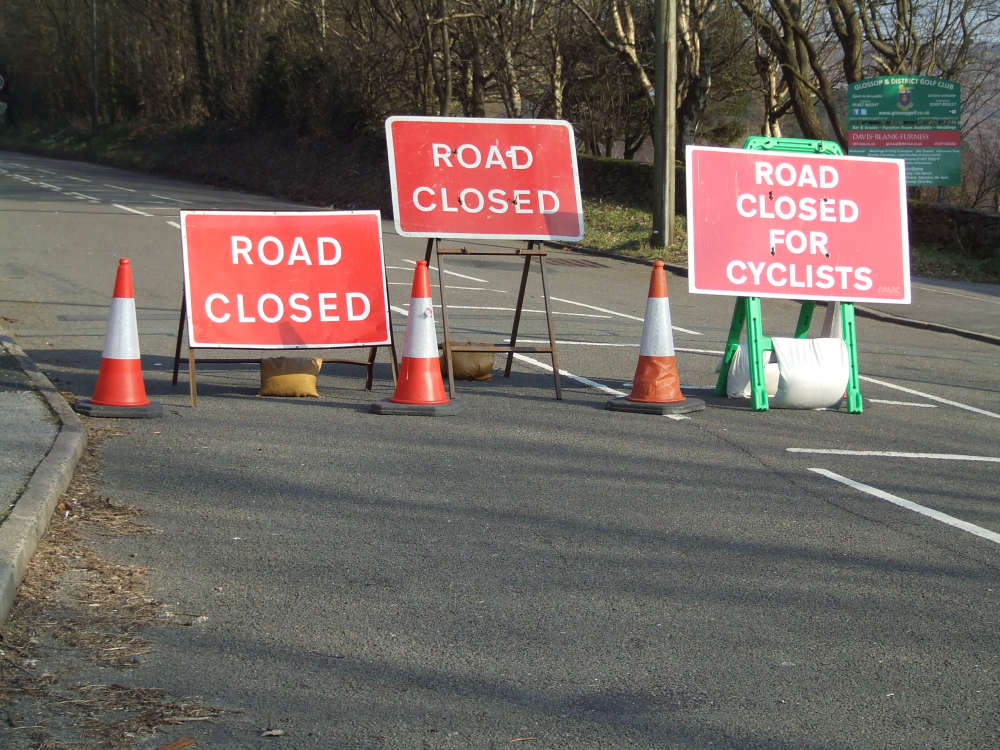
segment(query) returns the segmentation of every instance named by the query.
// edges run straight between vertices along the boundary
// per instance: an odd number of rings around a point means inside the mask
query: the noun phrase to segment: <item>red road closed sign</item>
[[[689,146],[687,152],[689,290],[701,293],[779,298],[894,303],[910,303],[909,246],[903,161],[895,159],[838,157]]]
[[[190,347],[259,349],[329,348],[385,345],[390,343],[388,303],[381,239],[381,219],[378,211],[293,213],[182,211],[181,216],[187,320]]]
[[[396,230],[403,236],[580,240],[583,236],[583,217],[576,158],[575,140],[571,124],[564,121],[466,118],[391,117],[385,122]]]

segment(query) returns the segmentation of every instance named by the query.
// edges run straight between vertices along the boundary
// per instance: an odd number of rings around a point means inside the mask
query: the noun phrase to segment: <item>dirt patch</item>
[[[138,665],[151,647],[141,634],[150,624],[170,622],[162,604],[148,596],[145,585],[146,569],[104,560],[86,545],[86,538],[93,534],[117,536],[154,533],[141,521],[139,509],[115,503],[98,492],[94,479],[103,442],[122,434],[113,427],[88,425],[87,449],[31,561],[8,621],[0,630],[0,746],[12,750],[86,750],[130,748],[139,739],[155,732],[158,727],[211,720],[222,712],[195,699],[172,700],[160,690],[126,686],[127,670]],[[164,746],[192,747],[178,731],[174,736],[165,735]],[[94,681],[93,676],[115,676],[114,681]]]

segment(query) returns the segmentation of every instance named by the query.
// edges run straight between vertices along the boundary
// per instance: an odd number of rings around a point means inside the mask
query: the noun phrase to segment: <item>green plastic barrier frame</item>
[[[727,394],[728,373],[733,357],[738,349],[742,331],[746,328],[752,407],[756,412],[769,410],[764,367],[764,352],[773,351],[772,339],[764,334],[761,299],[757,297],[740,297],[735,303],[725,352],[716,388],[716,395],[723,396]],[[862,413],[863,409],[859,381],[858,355],[854,304],[849,302],[832,302],[840,305],[841,335],[846,345],[849,359],[849,375],[846,394],[849,413]],[[745,141],[743,148],[749,150],[762,150],[842,156],[843,152],[836,142],[794,138],[781,138],[754,136]],[[802,301],[794,337],[807,338],[816,304],[815,301]]]

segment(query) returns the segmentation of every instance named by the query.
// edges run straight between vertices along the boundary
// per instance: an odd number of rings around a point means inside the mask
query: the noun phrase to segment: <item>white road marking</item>
[[[1000,414],[992,412],[951,400],[929,394],[916,390],[892,384],[888,382],[865,376],[859,376],[859,379],[863,381],[873,383],[938,402],[976,413],[986,416],[1000,419]]]
[[[690,353],[711,355],[714,356],[721,356],[725,353],[720,350],[714,350],[679,347],[675,347],[675,351]]]
[[[556,345],[609,347],[614,348],[638,348],[640,343],[622,343],[577,341],[557,340]],[[519,343],[545,344],[549,343],[548,339],[538,339],[518,338]]]
[[[131,193],[137,192],[136,190],[129,188],[121,186],[105,183],[105,187],[108,187],[116,190],[120,190],[125,191]]]
[[[189,204],[192,202],[185,200],[179,199],[168,196],[159,195],[150,193],[151,197],[183,204]]]
[[[67,192],[67,195],[94,202],[100,202],[100,199],[95,197],[77,192]]]
[[[464,291],[475,291],[493,293],[504,294],[508,293],[504,290],[491,289],[482,287],[469,287],[446,285],[445,289]],[[411,286],[413,282],[388,282],[390,286]],[[432,287],[438,286],[437,282],[432,282]],[[406,271],[410,269],[402,269]]]
[[[111,204],[115,207],[128,212],[148,217],[152,217],[153,215],[148,213],[119,204]]]
[[[833,449],[813,448],[800,448],[793,447],[785,448],[787,452],[855,456],[869,456],[920,459],[971,461],[1000,463],[1000,457],[917,452],[882,451],[866,450]]]
[[[180,229],[181,225],[179,223],[172,221],[167,221],[166,224],[175,228]]]
[[[90,183],[91,180],[84,178],[79,177],[70,175],[64,175],[65,179],[71,180],[84,183]]]
[[[631,315],[587,304],[562,298],[552,296],[551,299],[568,304],[575,305],[587,308],[632,320],[644,322],[644,318]],[[699,332],[672,325],[672,329],[693,335],[703,335]]]
[[[872,403],[877,403],[891,405],[907,406],[925,408],[938,408],[937,405],[917,402],[913,402],[879,399],[866,399]]]
[[[871,486],[848,478],[822,468],[809,468],[809,471],[816,473],[860,491],[925,516],[986,539],[1000,545],[1000,534],[957,518],[926,507]]]
[[[616,397],[627,396],[625,392],[619,391],[587,378],[570,373],[567,371],[560,369],[560,375],[576,381],[584,385],[595,388],[600,391]],[[551,373],[553,370],[552,366],[530,357],[515,352],[513,354],[514,358],[526,363],[534,366]],[[390,309],[405,316],[408,316],[408,310],[394,305],[390,305]],[[690,419],[683,415],[666,415],[673,419],[677,420]]]
[[[444,270],[444,274],[450,275],[484,284],[490,281],[452,271]],[[428,269],[437,271],[439,269],[435,266],[428,264]],[[402,260],[415,266],[417,262],[407,259]]]
[[[629,394],[617,390],[598,382],[585,377],[576,375],[560,368],[559,375],[578,382],[583,385],[596,389],[604,393],[617,397],[623,397]],[[514,358],[548,372],[553,372],[553,367],[541,361],[518,353],[513,353]],[[689,420],[690,417],[680,414],[667,414],[666,417],[676,421],[682,421]]]
[[[37,184],[42,187],[56,191],[61,192],[63,188],[46,182],[38,181]]]
[[[516,308],[510,307],[474,306],[465,306],[448,304],[448,309],[497,311],[516,312]],[[552,315],[606,319],[611,317],[610,316],[585,313],[576,313],[556,311],[551,311]],[[531,313],[544,314],[545,310],[522,308],[522,313]],[[437,308],[441,305],[433,305]]]

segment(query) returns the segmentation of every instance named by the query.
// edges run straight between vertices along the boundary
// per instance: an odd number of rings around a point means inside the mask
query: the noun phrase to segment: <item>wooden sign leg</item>
[[[180,312],[175,350],[173,369],[172,386],[176,386],[178,379],[178,373],[186,315],[186,294],[182,288],[182,298],[180,308]]]
[[[511,369],[516,342],[523,303],[530,266],[531,256],[526,256],[524,262],[518,296],[516,304],[511,335],[509,343],[511,349],[508,353],[506,365],[504,372],[504,377],[509,377]]]
[[[195,354],[194,350],[189,350],[188,365],[189,363],[189,382],[190,400],[192,408],[197,406],[196,366],[195,359]]]
[[[544,264],[542,255],[538,257],[545,312],[549,338],[550,351],[553,369],[554,385],[556,396],[556,400],[561,400],[560,372],[555,337],[552,322],[549,301],[544,273]]]
[[[441,306],[441,317],[443,333],[443,349],[446,361],[448,373],[449,398],[455,398],[454,369],[452,346],[448,316],[446,298],[444,291],[443,266],[443,257],[439,254],[437,258],[438,268],[439,290],[439,298]]]

